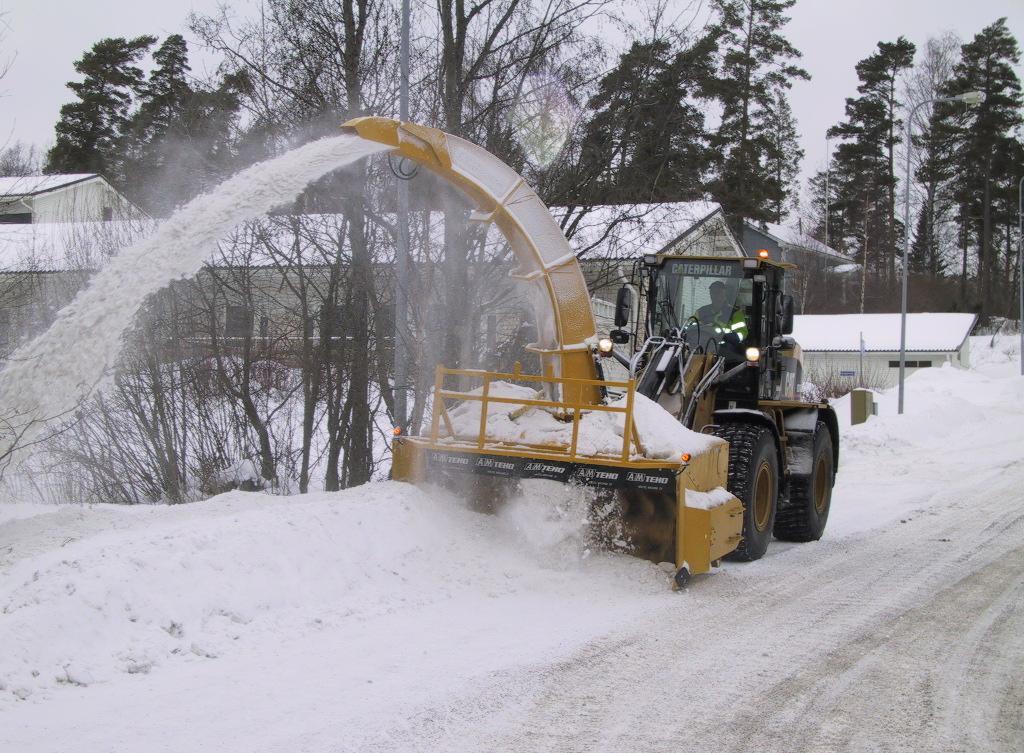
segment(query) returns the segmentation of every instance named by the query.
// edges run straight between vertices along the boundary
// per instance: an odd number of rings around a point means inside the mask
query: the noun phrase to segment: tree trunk
[[[367,245],[362,197],[365,187],[365,173],[360,169],[357,173],[359,177],[353,189],[353,197],[346,200],[344,209],[347,216],[352,263],[350,302],[346,325],[352,358],[350,364],[348,399],[351,405],[351,419],[344,438],[344,474],[349,486],[363,484],[369,480],[372,463],[372,445],[367,441],[371,419],[369,405],[369,357],[365,347],[369,336],[369,290],[372,284],[372,270]]]

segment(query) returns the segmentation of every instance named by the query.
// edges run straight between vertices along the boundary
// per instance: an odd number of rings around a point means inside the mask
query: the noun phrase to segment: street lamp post
[[[926,104],[942,102],[960,102],[971,106],[979,104],[986,98],[983,92],[973,91],[950,97],[935,98],[922,101],[913,108],[907,118],[905,128],[905,144],[906,154],[904,212],[904,232],[905,238],[902,275],[900,351],[899,364],[898,412],[902,414],[904,410],[905,377],[906,327],[908,292],[910,235],[910,176],[912,145],[911,139],[913,118],[919,108]]]
[[[410,256],[409,245],[409,197],[407,181],[400,175],[397,187],[395,320],[394,339],[394,394],[395,426],[403,434],[408,428],[408,383],[409,376],[408,297]],[[410,29],[410,0],[403,0],[401,9],[399,107],[399,118],[403,123],[409,119],[409,51]]]

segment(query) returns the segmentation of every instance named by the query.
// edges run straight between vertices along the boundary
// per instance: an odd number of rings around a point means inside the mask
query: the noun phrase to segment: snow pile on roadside
[[[652,593],[665,587],[648,564],[605,556],[553,572],[521,543],[537,529],[520,530],[532,517],[520,513],[510,525],[469,511],[450,498],[400,483],[369,484],[343,493],[280,498],[234,492],[188,506],[137,508],[102,506],[10,521],[0,528],[0,539],[28,546],[29,553],[0,571],[0,704],[52,692],[58,686],[92,686],[222,657],[257,646],[267,647],[325,630],[360,630],[381,619],[415,620],[416,611],[450,605],[454,625],[462,612],[486,608],[479,602],[546,593],[557,600],[599,581],[593,600],[614,603],[646,583]],[[567,541],[580,520],[570,514],[548,542],[535,541],[535,548]],[[60,533],[48,548],[27,543],[32,532]],[[76,541],[68,521],[73,511],[78,525],[92,526],[86,537]],[[548,488],[544,501],[556,504]]]
[[[841,421],[839,474],[826,537],[840,536],[885,525],[890,521],[903,519],[926,506],[934,479],[946,478],[954,468],[971,475],[979,468],[996,468],[1020,463],[1020,449],[1024,444],[1024,423],[1020,419],[1024,398],[1024,378],[1019,377],[1018,362],[998,352],[978,357],[980,349],[972,342],[972,369],[961,369],[949,365],[916,371],[906,379],[905,414],[898,415],[898,390],[894,388],[874,393],[879,406],[878,415],[857,426],[849,426],[849,397],[832,402]],[[978,491],[982,494],[988,480],[975,475]]]
[[[488,403],[486,437],[491,441],[516,444],[570,445],[572,436],[572,422],[559,419],[551,412],[542,408],[504,403]],[[677,460],[684,452],[696,456],[721,440],[689,430],[659,405],[640,394],[635,394],[633,411],[634,420],[643,448],[643,456],[647,458]],[[582,455],[617,454],[622,450],[625,414],[600,411],[585,412],[579,422],[577,452]],[[455,435],[459,439],[475,441],[478,437],[482,403],[470,399],[449,411]],[[495,382],[490,385],[489,395],[521,399],[536,399],[539,393],[529,388],[504,382]],[[627,398],[623,397],[609,404],[614,407],[625,407]],[[477,388],[469,394],[482,394],[482,388]]]
[[[974,336],[970,337],[969,354],[972,370],[985,370],[989,367],[1007,364],[1016,364],[1019,369],[1020,359],[1020,335],[989,335],[985,336]]]

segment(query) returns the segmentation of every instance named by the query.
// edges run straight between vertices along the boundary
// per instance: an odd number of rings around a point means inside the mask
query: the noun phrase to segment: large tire
[[[834,475],[834,458],[831,434],[824,422],[817,422],[812,442],[812,459],[810,476],[795,476],[791,478],[789,500],[780,506],[775,522],[774,535],[781,540],[796,542],[808,542],[820,539],[825,529],[829,513]]]
[[[744,509],[742,540],[737,549],[729,555],[730,559],[745,561],[757,560],[764,555],[770,542],[775,522],[779,483],[779,465],[776,445],[772,432],[764,425],[735,422],[721,425],[715,434],[729,442],[728,489],[743,503]]]

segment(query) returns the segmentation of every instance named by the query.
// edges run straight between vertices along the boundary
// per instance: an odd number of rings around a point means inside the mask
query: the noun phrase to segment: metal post
[[[935,100],[925,100],[914,107],[907,118],[905,126],[905,142],[906,158],[904,196],[904,231],[905,239],[902,269],[901,294],[901,323],[899,369],[898,398],[898,413],[902,414],[904,410],[906,325],[908,293],[910,230],[910,175],[912,144],[911,139],[913,118],[919,108],[926,103]]]
[[[975,105],[984,101],[985,96],[982,92],[973,91],[955,96],[925,100],[914,106],[906,120],[905,132],[906,165],[905,172],[904,211],[904,233],[905,237],[902,276],[900,353],[899,366],[898,411],[901,415],[904,409],[906,324],[908,291],[910,235],[910,175],[912,144],[911,139],[913,118],[919,108],[926,104],[942,102],[960,102],[970,105]]]
[[[859,388],[865,388],[864,377],[864,366],[865,344],[862,330],[859,334]]]
[[[398,429],[404,434],[408,428],[407,409],[409,366],[408,346],[409,342],[408,324],[409,234],[408,226],[409,210],[408,181],[399,177],[397,188],[395,316],[394,351],[395,422]],[[399,117],[403,123],[409,119],[409,49],[410,27],[410,0],[402,0],[400,60]]]

